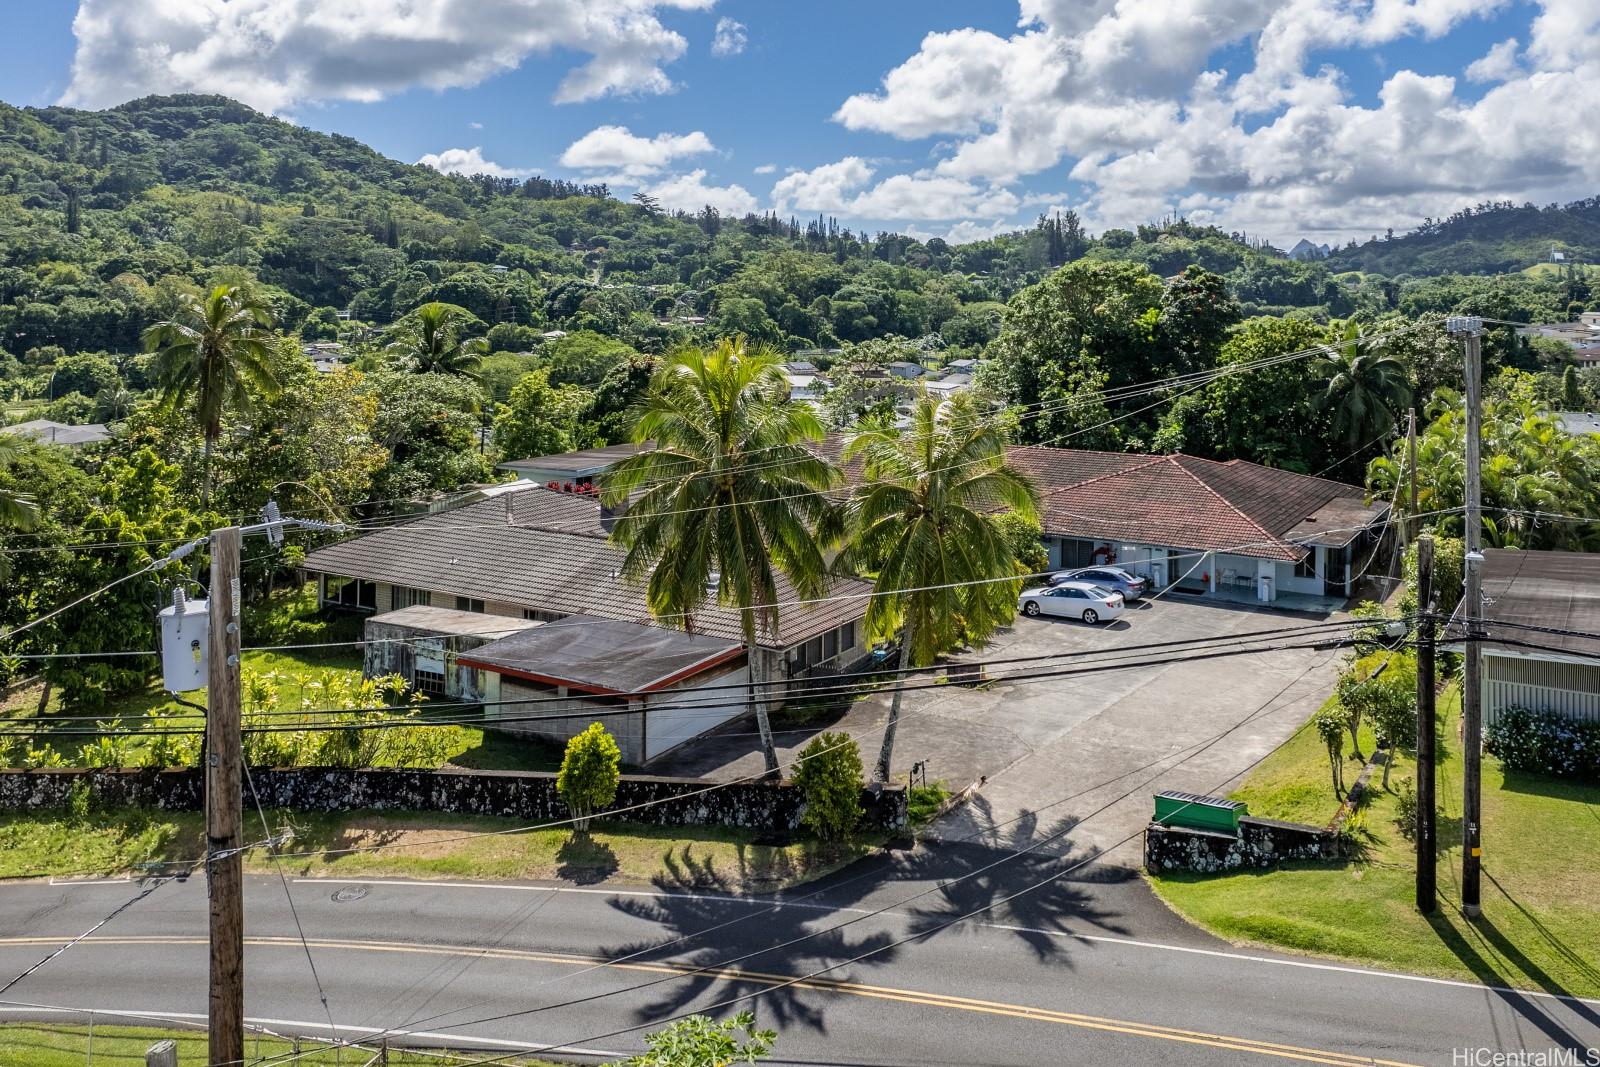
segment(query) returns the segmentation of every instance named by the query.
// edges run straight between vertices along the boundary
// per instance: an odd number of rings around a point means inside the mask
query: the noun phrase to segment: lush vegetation
[[[1423,407],[1427,511],[1454,508],[1459,346],[1435,320],[1457,310],[1515,322],[1566,318],[1591,302],[1581,274],[1537,271],[1501,277],[1334,271],[1338,263],[1290,259],[1257,241],[1174,218],[1091,236],[1070,211],[972,245],[848,231],[833,221],[670,212],[558,181],[455,177],[386,159],[349,139],[300,129],[216,96],[142,99],[104,112],[0,108],[0,419],[108,420],[113,441],[75,451],[16,439],[0,450],[0,544],[12,594],[0,601],[0,630],[18,626],[134,570],[151,572],[0,644],[0,681],[38,671],[70,709],[96,714],[148,686],[153,659],[100,654],[149,651],[155,607],[205,574],[205,550],[168,560],[171,549],[211,527],[255,516],[270,497],[287,513],[378,521],[419,508],[436,495],[495,478],[496,460],[649,436],[697,471],[737,454],[748,460],[732,488],[708,503],[704,477],[653,488],[639,520],[618,527],[663,619],[697,611],[714,568],[718,603],[748,605],[751,627],[774,625],[776,576],[809,595],[846,531],[818,502],[839,479],[811,450],[824,432],[873,432],[912,415],[916,389],[883,372],[895,360],[930,366],[983,357],[973,400],[1007,408],[997,422],[1011,440],[1244,459],[1359,481],[1390,497],[1406,473],[1388,443],[1405,406]],[[1558,343],[1495,325],[1484,345],[1496,407],[1487,462],[1492,544],[1587,546],[1595,526],[1531,514],[1595,515],[1592,442],[1561,441],[1543,411],[1596,405],[1599,383]],[[283,547],[247,551],[245,590],[264,597],[324,535],[296,534]],[[800,356],[835,372],[835,387],[815,408],[786,404],[781,356]],[[1515,215],[1495,208],[1389,244],[1436,240]],[[758,510],[760,535],[739,559],[732,514]],[[716,520],[686,532],[664,514],[698,500]],[[1026,558],[1025,517],[1003,530],[1011,557]],[[1580,206],[1536,213],[1542,221],[1588,219]],[[966,604],[962,622],[975,635],[987,624]],[[699,369],[718,369],[715,386],[690,386]],[[718,419],[717,446],[696,435]],[[662,476],[638,467],[632,485]]]
[[[1534,710],[1514,705],[1500,710],[1486,732],[1486,746],[1508,770],[1578,779],[1593,785],[1600,785],[1600,723],[1577,719],[1555,712]]]
[[[1165,875],[1152,880],[1157,892],[1183,914],[1230,940],[1354,960],[1366,965],[1570,995],[1600,996],[1600,975],[1590,962],[1600,953],[1600,911],[1594,895],[1583,891],[1600,838],[1600,821],[1593,816],[1600,788],[1509,768],[1493,757],[1483,763],[1484,916],[1473,922],[1461,916],[1456,878],[1449,876],[1460,865],[1461,759],[1458,743],[1459,689],[1441,694],[1438,745],[1439,911],[1425,918],[1414,907],[1414,846],[1407,837],[1415,811],[1414,762],[1402,753],[1390,787],[1375,786],[1345,824],[1346,835],[1358,851],[1350,862],[1293,865],[1224,875]],[[1327,788],[1327,762],[1322,741],[1305,728],[1263,762],[1231,796],[1247,802],[1252,814],[1326,826],[1338,808]],[[1359,767],[1346,743],[1339,751],[1351,782]],[[1376,738],[1364,728],[1361,742],[1368,752]]]

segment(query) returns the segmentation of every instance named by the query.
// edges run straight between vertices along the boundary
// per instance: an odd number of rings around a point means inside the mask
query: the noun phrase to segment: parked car
[[[1125,608],[1122,593],[1087,582],[1072,581],[1051,586],[1027,590],[1019,598],[1018,608],[1025,615],[1032,617],[1047,615],[1077,618],[1090,625],[1117,618]]]
[[[1048,584],[1053,586],[1066,582],[1088,582],[1123,593],[1125,600],[1131,602],[1139,599],[1151,589],[1153,583],[1148,578],[1134,574],[1122,568],[1107,566],[1076,568],[1055,573],[1048,579]]]

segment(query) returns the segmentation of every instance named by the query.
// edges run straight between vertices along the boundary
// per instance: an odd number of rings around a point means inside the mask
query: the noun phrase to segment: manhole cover
[[[370,891],[370,887],[362,886],[344,886],[334,892],[331,897],[332,901],[341,903],[358,901],[366,897]]]

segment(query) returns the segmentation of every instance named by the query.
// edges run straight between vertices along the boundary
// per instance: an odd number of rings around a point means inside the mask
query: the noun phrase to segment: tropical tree
[[[778,576],[785,576],[801,599],[821,596],[827,583],[823,546],[836,534],[835,510],[825,493],[838,481],[838,471],[806,446],[824,436],[822,425],[809,407],[788,403],[779,354],[764,346],[751,347],[741,338],[725,339],[709,350],[689,347],[665,358],[641,404],[632,439],[655,445],[615,465],[601,482],[606,501],[628,507],[613,527],[612,538],[628,550],[621,572],[626,579],[645,582],[650,611],[664,621],[690,629],[708,600],[738,612],[751,673],[750,700],[758,725],[768,773],[776,775],[778,763],[758,668],[757,639],[781,635]]]
[[[151,325],[142,336],[146,349],[155,354],[151,370],[166,405],[178,406],[193,396],[195,413],[204,437],[202,508],[209,506],[211,486],[211,458],[215,441],[220,436],[224,414],[230,408],[240,412],[250,409],[253,390],[269,400],[279,393],[275,365],[276,347],[269,309],[241,287],[220,284],[204,295],[181,306],[173,318]]]
[[[844,566],[878,573],[867,617],[868,632],[886,633],[903,626],[899,668],[929,665],[938,653],[964,640],[980,641],[1013,618],[1022,566],[995,513],[1011,512],[1037,522],[1038,494],[1030,482],[1007,462],[1007,438],[996,422],[961,393],[942,403],[923,391],[914,402],[909,432],[879,426],[857,433],[845,447],[845,463],[860,459],[864,481],[848,509],[849,546],[839,559]],[[887,782],[904,687],[903,677],[896,687],[874,776]]]
[[[1320,406],[1331,413],[1334,432],[1350,447],[1363,447],[1375,443],[1393,431],[1401,414],[1412,401],[1413,394],[1406,364],[1386,351],[1381,344],[1365,334],[1358,323],[1352,320],[1334,328],[1336,337],[1319,367],[1327,380],[1319,400]]]
[[[388,348],[390,354],[409,363],[420,373],[462,374],[470,377],[475,375],[488,350],[487,342],[482,338],[468,339],[463,336],[465,331],[482,323],[470,311],[458,305],[434,301],[420,306],[402,319]]]
[[[31,495],[0,487],[0,528],[9,528],[26,531],[36,528],[39,520],[38,508]],[[16,457],[16,450],[0,434],[0,470],[9,467]],[[8,578],[11,572],[9,561],[1,545],[0,547],[0,579]]]

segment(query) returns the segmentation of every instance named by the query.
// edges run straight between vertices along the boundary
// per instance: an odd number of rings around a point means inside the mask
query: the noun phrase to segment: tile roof
[[[626,553],[606,538],[595,500],[536,488],[422,518],[311,552],[302,566],[309,572],[355,577],[569,615],[584,614],[630,622],[652,622],[643,587],[617,576]],[[864,616],[871,585],[846,578],[831,580],[825,596],[846,598],[802,605],[793,586],[780,576],[778,586],[780,634],[762,634],[757,643],[767,648],[787,648]],[[696,633],[735,641],[742,640],[739,612],[709,605],[692,618]]]
[[[1313,536],[1329,530],[1315,526],[1309,536],[1299,537],[1307,520],[1338,498],[1363,499],[1358,487],[1236,460],[1224,463],[1185,455],[1151,456],[1028,447],[1011,450],[1012,461],[1040,485],[1043,529],[1052,535],[1144,543],[1290,561],[1304,557],[1303,543],[1324,543]],[[1367,523],[1381,516],[1384,508],[1364,506]]]

